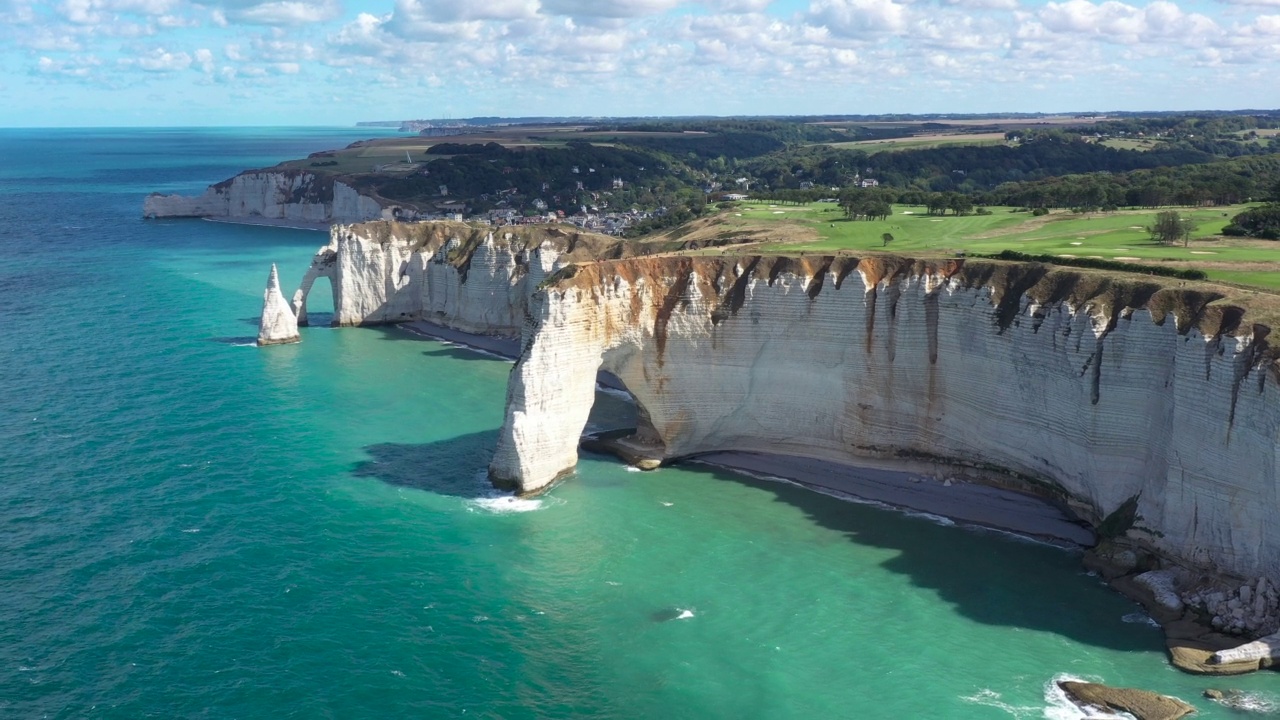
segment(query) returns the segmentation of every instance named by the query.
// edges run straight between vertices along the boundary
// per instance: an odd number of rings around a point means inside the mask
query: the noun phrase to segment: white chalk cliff
[[[534,493],[573,469],[600,369],[620,377],[638,401],[642,426],[635,441],[656,457],[678,458],[719,450],[766,452],[894,468],[935,469],[1036,492],[1069,506],[1096,526],[1136,502],[1138,517],[1126,534],[1177,564],[1239,577],[1280,579],[1280,525],[1271,521],[1276,512],[1280,400],[1269,331],[1209,287],[1163,283],[1137,276],[988,261],[923,262],[890,256],[868,258],[645,255],[679,248],[634,246],[619,240],[544,227],[493,230],[454,223],[371,223],[332,227],[330,243],[318,251],[292,303],[298,324],[307,324],[306,299],[316,280],[327,277],[334,297],[334,326],[368,325],[422,319],[477,334],[523,335],[522,354],[511,375],[506,415],[490,471],[495,484]]]
[[[257,341],[258,346],[295,343],[301,340],[298,328],[298,322],[292,307],[281,292],[276,265],[273,263],[265,291]]]
[[[317,251],[292,302],[300,325],[308,324],[306,301],[317,279],[328,278],[333,296],[333,326],[358,326],[422,320],[477,334],[518,336],[526,316],[528,299],[548,276],[569,263],[604,256],[622,256],[628,252],[626,244],[614,238],[574,231],[570,228],[529,227],[492,229],[447,222],[425,223],[375,222],[331,227],[330,243]]]
[[[599,369],[611,371],[635,394],[643,423],[639,435],[660,457],[675,458],[719,450],[767,452],[886,466],[944,464],[975,476],[1034,489],[1065,502],[1095,525],[1137,497],[1137,519],[1130,533],[1175,562],[1239,576],[1280,578],[1280,525],[1276,518],[1280,394],[1266,327],[1245,322],[1241,308],[1216,302],[1219,294],[1124,275],[985,261],[921,262],[892,257],[737,258],[670,256],[592,263],[565,269],[531,297],[521,356],[511,375],[506,415],[490,471],[495,483],[524,492],[537,491],[574,468]]]
[[[211,186],[201,195],[191,196],[151,194],[145,198],[143,213],[146,218],[187,217],[261,218],[313,223],[330,222],[352,222],[395,218],[401,209],[360,193],[340,180],[299,170],[282,169],[249,171]]]

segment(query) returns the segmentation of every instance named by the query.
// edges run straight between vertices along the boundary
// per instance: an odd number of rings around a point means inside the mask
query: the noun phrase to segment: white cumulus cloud
[[[900,32],[905,29],[908,17],[908,6],[889,0],[815,0],[811,3],[807,19],[810,23],[827,27],[833,35],[844,37],[867,37]]]
[[[218,0],[198,3],[210,9],[214,23],[219,25],[229,23],[254,25],[299,26],[331,21],[341,16],[342,8],[337,0]]]

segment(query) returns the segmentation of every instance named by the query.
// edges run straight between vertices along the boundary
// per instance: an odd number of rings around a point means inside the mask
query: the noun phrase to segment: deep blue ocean
[[[609,458],[586,456],[577,474],[540,499],[511,503],[491,495],[483,476],[500,421],[509,363],[393,329],[304,329],[301,345],[261,349],[251,346],[270,262],[290,291],[325,238],[321,233],[184,220],[143,221],[142,199],[149,191],[195,192],[234,173],[387,132],[344,128],[0,131],[0,718],[1078,718],[1051,690],[1053,678],[1068,675],[1180,695],[1209,718],[1236,717],[1198,698],[1207,685],[1242,687],[1263,700],[1280,698],[1280,680],[1271,674],[1217,681],[1180,674],[1165,663],[1161,635],[1134,606],[1082,571],[1076,554],[1010,537],[824,496],[798,488],[689,466],[635,474]]]

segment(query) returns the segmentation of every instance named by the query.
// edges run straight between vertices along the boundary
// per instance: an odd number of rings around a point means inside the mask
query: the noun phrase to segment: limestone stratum
[[[331,282],[337,326],[424,320],[471,333],[523,338],[519,357],[510,377],[506,415],[489,472],[495,484],[522,493],[537,493],[574,469],[599,370],[619,377],[637,402],[641,424],[629,442],[664,462],[731,449],[955,476],[1036,494],[1070,510],[1098,532],[1111,559],[1129,556],[1115,577],[1158,568],[1162,574],[1128,582],[1135,597],[1149,597],[1166,622],[1195,621],[1206,655],[1195,669],[1213,673],[1211,654],[1280,629],[1275,583],[1280,577],[1280,533],[1275,527],[1276,437],[1280,424],[1276,351],[1268,342],[1273,308],[1237,289],[1139,275],[987,260],[751,254],[673,243],[631,243],[547,225],[500,231],[454,223],[371,223],[333,227],[330,243],[318,251],[293,302],[296,320],[306,325],[306,297],[321,276]],[[1220,656],[1224,672],[1270,665],[1273,642]]]

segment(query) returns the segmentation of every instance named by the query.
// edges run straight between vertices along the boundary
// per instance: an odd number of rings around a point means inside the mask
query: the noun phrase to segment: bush
[[[980,207],[976,209],[975,214],[980,215],[991,215],[992,211],[984,207]]]
[[[1248,209],[1236,215],[1228,226],[1223,229],[1223,235],[1259,238],[1273,240],[1280,240],[1280,203]]]
[[[1037,207],[1032,210],[1032,215],[1038,217],[1042,216],[1047,215],[1049,211],[1043,207]]]

